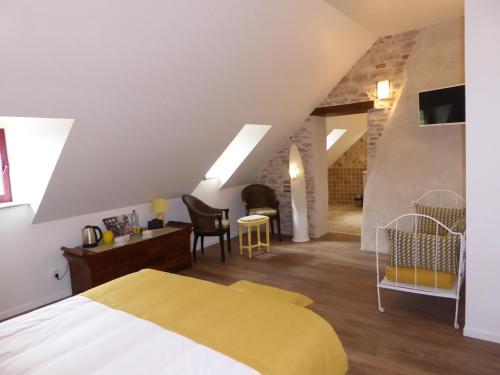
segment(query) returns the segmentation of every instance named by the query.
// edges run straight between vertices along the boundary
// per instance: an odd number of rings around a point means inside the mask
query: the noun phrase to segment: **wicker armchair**
[[[201,237],[201,252],[204,253],[204,237],[209,236],[218,236],[221,250],[221,261],[225,262],[224,239],[224,234],[227,234],[228,250],[229,254],[231,251],[229,214],[229,209],[220,209],[209,206],[197,198],[191,195],[183,195],[182,200],[187,207],[191,221],[193,225],[194,238],[192,251],[193,253],[193,261],[196,262],[196,250],[198,238]]]
[[[270,220],[272,234],[274,235],[274,226],[273,221],[276,221],[278,235],[280,242],[282,239],[281,234],[279,202],[273,189],[268,186],[261,184],[252,184],[247,186],[242,190],[241,195],[242,200],[246,208],[247,215],[261,215],[268,216]]]

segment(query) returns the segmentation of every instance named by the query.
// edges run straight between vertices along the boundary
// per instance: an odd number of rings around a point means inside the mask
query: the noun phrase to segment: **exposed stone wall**
[[[363,173],[366,169],[367,163],[367,135],[366,133],[356,142],[328,169],[328,179],[329,203],[353,203],[355,196],[363,196]]]
[[[366,170],[371,172],[375,158],[380,139],[384,130],[386,124],[389,120],[391,116],[392,112],[392,108],[384,108],[382,109],[374,109],[367,112],[367,122],[368,120],[367,129],[367,165]]]
[[[358,168],[365,169],[367,165],[367,133],[366,133],[358,139],[332,166],[334,168]]]
[[[418,29],[400,34],[389,36],[379,38],[349,71],[323,101],[319,106],[326,106],[346,104],[370,100],[376,101],[376,107],[389,107],[396,101],[401,91],[404,81],[404,67],[413,47],[416,43],[416,38],[418,34]],[[381,100],[376,100],[376,81],[388,79],[391,81],[391,99]]]
[[[368,171],[372,170],[371,166],[375,157],[378,143],[382,134],[385,124],[390,117],[392,108],[399,98],[405,79],[404,68],[416,41],[419,30],[415,30],[396,35],[379,38],[350,70],[322,102],[320,106],[327,106],[353,103],[363,101],[374,100],[376,109],[368,112]],[[391,82],[391,98],[384,100],[376,100],[376,81],[387,79]]]
[[[404,66],[415,43],[419,31],[412,31],[401,34],[379,38],[351,69],[346,75],[322,102],[321,106],[345,104],[369,100],[376,100],[376,81],[385,79],[389,79],[391,83],[391,100],[376,101],[376,110],[369,111],[368,115],[367,148],[367,163],[369,169],[375,156],[378,142],[382,134],[385,123],[390,117],[392,107],[396,103],[404,83]],[[308,200],[308,218],[314,215],[314,205],[316,197],[315,181],[311,178],[312,160],[312,133],[308,126],[312,121],[308,119],[295,132],[293,136],[283,144],[264,168],[255,178],[255,182],[266,184],[275,190],[281,203],[282,232],[292,234],[292,217],[289,174],[288,167],[290,144],[296,143],[302,155],[306,176],[306,181]],[[309,219],[309,232],[311,237],[315,237],[316,229]]]

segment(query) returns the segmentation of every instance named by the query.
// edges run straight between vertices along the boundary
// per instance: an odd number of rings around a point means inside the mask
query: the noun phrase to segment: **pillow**
[[[245,280],[241,280],[236,282],[229,286],[234,289],[239,291],[251,293],[276,300],[297,305],[304,307],[311,305],[314,301],[308,297],[300,294],[282,289],[261,284],[255,283]]]
[[[460,250],[460,240],[459,236],[439,236],[422,233],[413,233],[387,228],[386,232],[389,244],[389,257],[388,264],[392,267],[405,268],[435,270],[439,272],[445,272],[453,274],[457,274]],[[415,260],[415,252],[419,253]],[[436,263],[436,254],[437,256],[437,266]]]
[[[465,218],[465,208],[460,209],[456,208],[447,208],[428,206],[416,203],[416,213],[429,216],[437,220],[447,227],[451,229],[454,223],[460,219]],[[419,217],[417,220],[417,230],[419,233],[436,234],[436,223],[431,219]],[[449,232],[443,227],[438,224],[438,235],[445,235]]]

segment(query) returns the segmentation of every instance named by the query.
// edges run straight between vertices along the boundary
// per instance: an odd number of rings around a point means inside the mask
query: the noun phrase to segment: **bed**
[[[0,374],[177,374],[294,375],[344,375],[347,370],[347,357],[337,336],[330,324],[309,309],[302,306],[263,295],[188,277],[152,270],[143,270],[115,280],[81,294],[0,324]]]

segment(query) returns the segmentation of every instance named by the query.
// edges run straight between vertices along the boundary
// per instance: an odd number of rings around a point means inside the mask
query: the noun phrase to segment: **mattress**
[[[0,374],[7,374],[174,374],[220,374],[253,375],[259,374],[344,375],[347,370],[347,357],[337,336],[329,324],[309,309],[281,301],[276,301],[210,282],[152,270],[144,270],[112,281],[79,295],[0,324]]]

